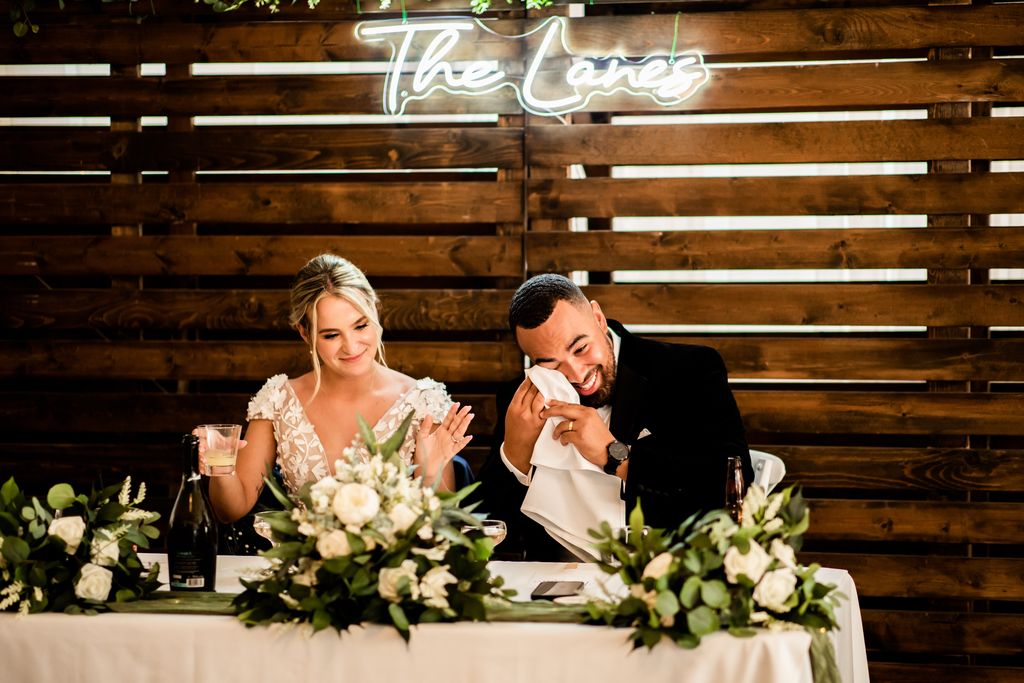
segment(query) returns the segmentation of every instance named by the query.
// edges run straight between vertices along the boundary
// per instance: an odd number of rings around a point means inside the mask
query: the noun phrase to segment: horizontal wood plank
[[[522,131],[511,128],[427,128],[381,129],[289,126],[258,129],[230,127],[202,128],[187,132],[147,129],[142,131],[70,130],[0,130],[0,169],[41,171],[58,170],[107,170],[117,172],[154,171],[324,170],[469,168],[482,167],[516,168],[522,164]]]
[[[487,236],[293,236],[282,234],[273,236],[141,236],[128,238],[104,236],[6,237],[0,243],[0,274],[6,275],[193,276],[208,275],[293,276],[312,255],[325,252],[341,254],[361,268],[368,276],[462,276],[517,277],[521,275],[522,251],[520,238]]]
[[[798,446],[771,445],[760,447],[782,458],[787,467],[786,482],[808,487],[937,492],[980,491],[1024,491],[1024,450],[1002,450],[943,448],[903,448],[836,446]]]
[[[35,394],[0,392],[0,419],[6,425],[16,425],[20,432],[44,432],[58,434],[79,432],[92,434],[115,433],[131,434],[184,433],[197,424],[218,423],[240,423],[245,420],[247,406],[251,396],[242,394],[209,394],[45,393]],[[488,394],[453,394],[453,400],[473,407],[474,417],[468,432],[475,435],[490,435],[496,423],[495,396]]]
[[[1024,318],[1024,287],[1013,285],[968,286],[911,284],[833,284],[742,284],[596,285],[583,288],[589,297],[598,301],[607,315],[626,324],[763,324],[786,325],[1018,325]]]
[[[709,55],[811,52],[816,53],[877,50],[912,50],[943,46],[1015,46],[1022,41],[1015,27],[1024,21],[1020,8],[1014,6],[959,8],[841,8],[795,11],[729,12],[681,12],[677,45],[680,51],[695,49]],[[50,25],[33,41],[7,41],[0,49],[0,58],[10,63],[83,62],[97,60],[115,63],[162,62],[176,63],[250,61],[339,61],[369,59],[380,51],[352,40],[357,21],[321,22],[326,11],[318,8],[316,14],[296,15],[291,22],[200,23],[154,22],[69,25]],[[666,14],[578,17],[568,23],[568,36],[575,54],[608,55],[611,45],[623,55],[669,54],[672,47],[674,15]],[[452,52],[452,59],[469,59],[485,53],[491,59],[512,59],[519,43],[483,33],[477,41],[457,43]],[[541,20],[506,19],[490,22],[489,29],[504,36],[521,34],[538,26]],[[424,47],[416,40],[410,47],[410,55],[419,57]],[[408,9],[415,12],[417,2],[410,0]],[[431,10],[443,7],[433,0]],[[557,47],[550,54],[562,54]]]
[[[920,612],[867,609],[862,611],[866,646],[869,650],[895,652],[931,654],[961,654],[1016,655],[1024,650],[1024,619],[1019,615],[1007,614]]]
[[[653,337],[658,340],[711,345],[721,353],[733,379],[805,379],[934,380],[1024,380],[1024,340],[873,339],[783,338],[744,337],[678,338]],[[208,379],[259,379],[271,368],[281,368],[290,373],[305,368],[305,350],[295,342],[163,342],[125,343],[43,340],[28,342],[0,342],[0,376],[37,376]],[[397,364],[410,374],[429,374],[452,381],[504,381],[514,379],[522,371],[522,356],[513,342],[387,342],[389,365]]]
[[[426,182],[372,183],[312,183],[213,183],[209,184],[171,183],[162,185],[48,184],[0,185],[0,221],[15,223],[57,222],[64,223],[146,223],[206,222],[294,224],[299,223],[402,223],[507,222],[521,220],[521,189],[518,183],[465,182]]]
[[[898,555],[859,555],[839,553],[821,553],[801,552],[798,557],[802,563],[818,562],[823,566],[848,570],[855,581],[859,595],[867,597],[882,597],[1001,600],[1024,601],[1024,559],[947,557]]]
[[[770,434],[913,434],[946,435],[980,434],[1003,435],[1023,435],[1024,428],[1019,416],[1024,413],[1024,394],[874,392],[864,391],[734,391],[747,432]]]
[[[907,663],[898,663],[871,661],[869,665],[870,680],[876,683],[935,683],[939,682],[960,683],[1018,683],[1024,675],[1024,668]]]
[[[812,499],[811,504],[811,518],[813,522],[807,537],[834,540],[1018,544],[1024,543],[1024,503],[1006,503],[958,502]]]
[[[1024,100],[1024,65],[1016,60],[897,62],[878,64],[840,64],[820,66],[721,68],[712,69],[708,81],[695,96],[667,109],[649,98],[620,93],[592,97],[584,111],[768,111],[854,107],[920,107],[930,104],[960,102],[1016,103]],[[320,76],[209,76],[181,79],[162,77],[131,79],[96,77],[0,77],[0,90],[6,94],[0,108],[1,116],[106,116],[133,117],[147,115],[185,116],[200,115],[350,114],[383,113],[384,75],[324,75]],[[511,88],[500,88],[484,96],[448,95],[409,102],[404,113],[467,113],[516,114],[523,113]],[[564,72],[542,70],[535,79],[533,94],[547,100],[565,93]]]
[[[290,331],[288,291],[279,290],[160,290],[94,289],[90,290],[50,290],[31,292],[0,292],[0,326],[15,329],[27,328],[74,329],[85,327],[100,329],[197,329]],[[510,293],[502,290],[436,290],[377,290],[381,303],[381,321],[385,330],[505,330],[507,326],[507,307]]]
[[[541,166],[560,166],[568,164],[631,165],[846,162],[910,161],[959,159],[1016,159],[1024,157],[1024,121],[1008,117],[987,119],[909,120],[663,125],[617,125],[583,124],[530,127],[525,136],[530,164]]]
[[[1024,380],[1024,339],[913,339],[753,337],[736,335],[712,337],[652,337],[660,341],[701,344],[715,347],[723,357],[732,379],[844,379],[916,381],[923,380]]]
[[[549,179],[530,180],[528,190],[528,211],[532,218],[663,216],[799,215],[1024,213],[1024,174],[1016,173],[990,174],[895,175],[887,176],[826,176],[747,178],[685,178],[634,179],[596,178],[583,180]]]
[[[907,325],[1015,325],[1022,319],[1024,287],[1017,285],[964,286],[948,285],[803,284],[799,285],[675,285],[589,286],[584,292],[599,301],[608,316],[629,324]],[[84,327],[134,329],[288,329],[286,290],[169,290],[71,289],[0,292],[0,327],[66,329]],[[506,330],[507,308],[512,291],[493,289],[448,289],[440,290],[381,290],[382,316],[385,329],[462,330]]]
[[[298,338],[295,342],[144,342],[60,341],[0,342],[0,377],[43,377],[182,380],[194,379],[253,380],[281,372],[293,377],[309,371],[309,349]],[[387,366],[414,377],[429,376],[445,382],[493,382],[514,380],[522,374],[522,358],[514,342],[386,342]]]
[[[894,229],[868,229],[776,230],[531,232],[525,236],[529,267],[532,272],[642,270],[884,268],[929,268],[942,269],[1015,267],[1024,262],[1024,230],[999,228],[943,229],[898,228]]]

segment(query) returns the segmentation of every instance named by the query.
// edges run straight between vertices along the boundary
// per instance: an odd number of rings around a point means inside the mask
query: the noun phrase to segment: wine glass
[[[495,546],[499,544],[506,538],[507,532],[507,526],[503,520],[495,519],[485,519],[479,521],[477,525],[467,525],[462,527],[463,534],[480,533],[485,536],[492,539]]]

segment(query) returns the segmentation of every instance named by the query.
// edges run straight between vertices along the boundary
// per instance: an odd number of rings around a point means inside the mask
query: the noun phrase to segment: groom
[[[566,478],[562,493],[571,500],[592,501],[593,496],[619,496],[620,501],[600,501],[602,511],[617,503],[623,518],[606,520],[614,527],[625,525],[628,514],[640,500],[647,526],[674,527],[695,511],[723,507],[727,456],[741,456],[746,483],[753,477],[742,421],[727,382],[726,369],[717,351],[704,346],[665,344],[635,337],[614,320],[607,320],[597,301],[589,301],[573,282],[559,275],[547,274],[531,278],[519,287],[510,303],[509,322],[518,344],[534,365],[554,370],[566,378],[579,397],[579,404],[547,400],[528,377],[517,387],[495,432],[495,447],[480,472],[482,509],[506,522],[510,533],[502,551],[524,551],[527,560],[568,560],[564,546],[554,541],[558,529],[547,532],[536,514],[524,515],[520,508],[540,468],[530,465],[546,420],[558,417],[551,444],[571,444],[590,465],[583,463],[597,477],[615,477],[618,484],[578,492]],[[556,508],[560,502],[549,485],[544,490],[545,502]]]

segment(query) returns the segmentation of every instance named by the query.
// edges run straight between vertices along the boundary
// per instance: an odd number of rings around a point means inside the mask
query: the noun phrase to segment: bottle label
[[[169,563],[171,568],[170,585],[171,589],[184,589],[205,588],[205,583],[201,563],[201,558],[194,553],[188,552],[179,552],[169,556]]]

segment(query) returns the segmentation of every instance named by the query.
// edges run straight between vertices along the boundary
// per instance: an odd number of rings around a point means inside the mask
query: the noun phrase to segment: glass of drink
[[[202,473],[207,476],[230,476],[234,475],[241,431],[241,426],[236,424],[210,424],[197,426],[196,433],[199,437],[202,448],[204,465]]]
[[[461,531],[466,534],[474,533],[483,535],[492,539],[495,546],[502,542],[506,537],[507,533],[507,528],[504,520],[492,519],[484,519],[479,522],[478,526],[464,526]]]

